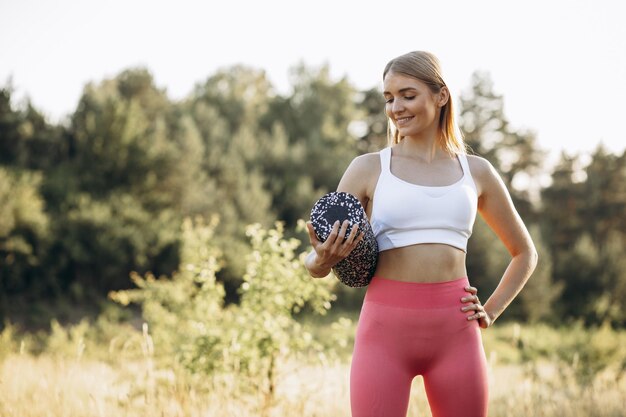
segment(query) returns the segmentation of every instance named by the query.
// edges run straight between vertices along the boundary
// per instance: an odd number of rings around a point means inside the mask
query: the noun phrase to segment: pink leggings
[[[463,288],[469,285],[467,277],[438,283],[412,283],[374,277],[367,290],[358,324],[350,374],[350,392],[352,417],[406,417],[412,379],[419,374],[423,376],[426,393],[433,417],[485,417],[487,413],[488,390],[486,362],[478,322],[466,320],[469,314],[460,310],[464,305],[459,299],[468,294]]]

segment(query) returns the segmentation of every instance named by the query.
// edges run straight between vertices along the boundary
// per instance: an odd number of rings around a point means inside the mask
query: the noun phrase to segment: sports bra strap
[[[388,173],[386,174],[390,173],[391,157],[391,147],[387,147],[379,151],[381,163],[381,172]]]
[[[458,158],[461,164],[464,174],[465,178],[470,178],[471,176],[471,172],[469,168],[468,160],[467,159],[467,155],[464,153],[458,153]]]

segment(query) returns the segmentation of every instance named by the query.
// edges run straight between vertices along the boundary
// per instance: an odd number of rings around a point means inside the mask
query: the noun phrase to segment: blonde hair
[[[395,58],[390,61],[386,66],[383,73],[383,81],[389,72],[405,75],[419,80],[427,84],[433,93],[436,94],[440,92],[442,87],[447,87],[442,77],[441,65],[438,59],[434,54],[424,51],[413,51]],[[466,152],[462,133],[456,123],[452,97],[449,97],[448,101],[441,109],[438,128],[439,135],[438,142],[442,149],[452,155]],[[399,143],[403,138],[399,134],[398,130],[392,127],[392,122],[388,119],[387,137],[389,146]]]

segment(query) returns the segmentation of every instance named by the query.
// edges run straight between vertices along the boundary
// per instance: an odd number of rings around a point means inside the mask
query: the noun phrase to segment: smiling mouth
[[[414,116],[410,116],[410,117],[397,118],[396,121],[396,123],[400,126],[405,124],[409,122],[413,117]]]

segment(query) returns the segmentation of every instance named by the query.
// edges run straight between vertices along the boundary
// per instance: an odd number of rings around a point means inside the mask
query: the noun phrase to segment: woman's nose
[[[392,113],[397,114],[402,113],[400,112],[404,111],[404,107],[401,101],[402,100],[394,100],[392,103],[392,107],[391,109]]]

